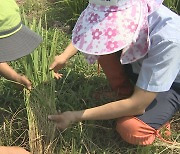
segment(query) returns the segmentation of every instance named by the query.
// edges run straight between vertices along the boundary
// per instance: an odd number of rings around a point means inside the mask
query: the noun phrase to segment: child
[[[10,80],[12,80],[21,84],[25,86],[26,88],[31,89],[31,82],[23,75],[18,74],[14,69],[9,66],[7,62],[14,60],[15,60],[26,55],[30,53],[42,42],[42,38],[34,32],[22,24],[18,6],[14,0],[0,0],[0,74],[6,78]],[[19,147],[8,147],[0,146],[0,153],[3,154],[11,153],[11,154],[15,153],[22,154],[30,153],[25,150]]]
[[[17,73],[9,66],[7,62],[14,60],[15,60],[28,54],[34,50],[40,43],[42,40],[40,36],[39,36],[35,33],[22,24],[19,12],[19,8],[14,0],[5,0],[7,1],[0,0],[0,11],[1,9],[0,16],[0,74],[6,78],[12,80],[24,85],[25,86],[29,89],[31,89],[31,84],[29,80],[24,76]]]
[[[180,37],[180,17],[169,9],[162,5],[163,0],[111,0],[107,1],[101,0],[89,0],[89,6],[83,11],[76,24],[72,34],[72,41],[62,54],[56,57],[50,68],[57,72],[65,63],[69,58],[76,54],[78,50],[84,53],[88,61],[92,63],[97,59],[105,71],[112,87],[120,90],[120,95],[123,95],[123,85],[119,84],[121,79],[117,65],[121,67],[117,62],[117,54],[121,63],[126,65],[122,65],[128,68],[128,74],[134,81],[137,75],[134,90],[130,90],[129,97],[113,102],[108,103],[104,105],[79,111],[69,111],[56,115],[49,115],[49,119],[55,122],[57,126],[62,130],[66,128],[72,123],[85,120],[99,120],[118,119],[116,128],[121,137],[130,144],[147,145],[152,144],[156,137],[162,138],[159,132],[162,126],[168,126],[167,123],[180,108]],[[122,79],[125,85],[127,80]],[[111,76],[111,71],[114,71],[112,77]]]

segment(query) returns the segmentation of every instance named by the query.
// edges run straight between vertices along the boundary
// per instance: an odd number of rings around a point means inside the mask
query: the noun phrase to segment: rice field
[[[25,89],[20,88],[16,84],[1,77],[0,80],[0,145],[19,146],[23,147],[35,154],[123,154],[180,154],[180,131],[179,127],[180,119],[180,113],[176,114],[171,121],[172,127],[172,135],[171,139],[179,143],[171,145],[165,143],[157,139],[153,145],[147,146],[137,146],[131,145],[123,141],[118,135],[115,130],[115,120],[103,121],[87,121],[74,124],[62,132],[56,129],[52,123],[47,120],[47,115],[58,111],[77,110],[97,106],[112,100],[102,98],[97,100],[91,96],[97,89],[108,88],[108,84],[102,71],[98,75],[97,64],[92,65],[88,65],[84,59],[83,55],[79,53],[69,61],[66,67],[62,69],[63,77],[60,81],[53,79],[53,72],[49,71],[49,66],[55,55],[61,53],[69,42],[71,37],[71,30],[80,13],[87,4],[87,0],[18,0],[22,13],[22,17],[24,24],[29,26],[33,30],[40,34],[43,38],[43,43],[31,54],[11,63],[11,66],[21,73],[25,74],[33,82],[33,90],[30,92]],[[174,11],[180,14],[180,4],[179,0],[165,0],[164,4]]]

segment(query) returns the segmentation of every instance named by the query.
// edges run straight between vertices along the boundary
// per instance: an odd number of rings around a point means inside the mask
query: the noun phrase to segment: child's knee
[[[155,139],[156,135],[156,130],[153,128],[149,126],[142,121],[135,117],[126,117],[122,118],[119,118],[117,121],[116,129],[117,131],[123,139],[127,142],[131,144],[142,145],[147,145],[152,144]]]

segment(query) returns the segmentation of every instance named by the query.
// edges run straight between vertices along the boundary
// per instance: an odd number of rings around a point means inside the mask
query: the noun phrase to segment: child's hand
[[[76,54],[78,50],[76,49],[72,43],[72,41],[66,48],[62,54],[58,56],[56,56],[53,63],[51,64],[50,69],[50,70],[54,70],[54,77],[58,79],[62,78],[62,74],[59,74],[58,71],[65,66],[65,64],[68,60],[69,59]]]
[[[53,121],[60,130],[64,130],[71,124],[76,121],[75,118],[74,113],[73,115],[73,111],[71,112],[72,111],[68,111],[63,113],[62,113],[58,115],[49,115],[48,118],[49,120]]]
[[[28,89],[31,90],[31,82],[23,75],[18,74],[14,69],[5,62],[1,63],[0,64],[0,75],[1,75],[7,79],[10,80],[17,82],[23,85]]]
[[[22,75],[19,75],[18,80],[17,78],[17,82],[18,82],[23,85],[29,90],[33,89],[32,88],[32,85],[30,81],[28,80],[26,76]]]
[[[50,66],[50,70],[54,70],[54,76],[57,80],[58,79],[62,78],[62,74],[58,73],[58,71],[64,67],[66,62],[66,59],[61,55],[57,56],[56,55],[54,61]]]

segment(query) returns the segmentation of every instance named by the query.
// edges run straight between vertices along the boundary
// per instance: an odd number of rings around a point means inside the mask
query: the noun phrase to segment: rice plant
[[[69,40],[63,36],[59,42],[58,40],[58,47],[56,47],[57,40],[59,36],[59,32],[56,30],[47,30],[46,26],[41,27],[41,19],[38,23],[37,21],[41,15],[39,16],[35,15],[38,19],[32,19],[33,23],[29,24],[26,20],[25,24],[29,26],[34,30],[42,35],[44,40],[42,44],[34,53],[18,62],[20,67],[19,71],[21,71],[29,77],[33,84],[33,90],[30,92],[26,90],[24,91],[25,95],[24,99],[26,102],[26,108],[28,113],[29,131],[29,141],[32,153],[37,154],[45,153],[52,154],[71,154],[98,153],[111,154],[125,153],[129,154],[136,153],[142,154],[147,153],[147,154],[156,153],[179,153],[180,146],[176,147],[169,147],[161,142],[157,142],[153,145],[148,147],[139,147],[130,145],[122,141],[114,130],[112,121],[84,122],[69,128],[63,133],[59,133],[60,137],[59,143],[56,147],[58,152],[53,152],[54,144],[55,139],[54,138],[54,126],[46,120],[48,113],[55,113],[54,96],[54,81],[52,76],[52,72],[48,72],[48,66],[55,51],[55,48],[62,48],[58,51],[63,50]],[[105,83],[105,78],[93,76],[96,68],[92,66],[85,66],[82,55],[77,55],[71,62],[74,64],[70,65],[71,74],[64,79],[57,82],[56,88],[58,95],[56,99],[58,108],[64,111],[71,109],[82,109],[99,105],[99,101],[95,100],[91,97],[91,93],[97,89],[97,84],[99,87],[101,83],[103,87]],[[27,135],[21,135],[24,131],[20,130],[26,130],[26,121],[17,119],[17,120],[13,126],[11,122],[11,115],[17,110],[14,108],[13,113],[7,112],[8,118],[5,115],[6,120],[0,126],[0,145],[18,145],[28,147],[28,145],[25,145],[27,139]],[[17,98],[18,92],[11,94],[14,88],[9,85],[6,85],[1,79],[0,92],[0,98],[3,99],[0,103],[2,108],[3,102],[11,101],[11,107],[15,107],[21,103],[22,99]],[[75,6],[69,4],[65,6],[57,2],[58,7],[50,9],[59,9],[51,17],[52,19],[55,14],[61,22],[63,17],[70,22],[73,21],[78,17],[77,13],[72,13],[73,9],[68,9]],[[27,14],[31,16],[31,9],[40,12],[44,10],[39,5],[41,0],[26,0],[30,4],[25,8]],[[179,5],[179,0],[165,0],[164,4],[177,12],[180,12]],[[172,127],[174,135],[178,142],[180,141],[179,132],[179,122],[177,121],[176,127]],[[46,59],[47,65],[42,59],[42,53],[46,55],[43,56],[50,59]],[[60,9],[66,10],[64,14],[58,13]],[[17,118],[26,119],[24,114]],[[68,0],[75,3],[80,0]],[[64,70],[64,76],[69,71]],[[20,136],[18,142],[14,139]],[[13,131],[19,134],[12,135]],[[81,2],[83,3],[88,0],[82,0]],[[70,14],[72,19],[69,18],[68,14]],[[20,69],[22,64],[24,69]],[[21,143],[25,137],[25,142]],[[4,106],[8,107],[7,102]],[[19,126],[15,125],[18,121]],[[67,0],[58,0],[62,2]],[[41,72],[46,69],[45,73]],[[103,103],[108,101],[102,100]],[[179,112],[177,119],[179,119]],[[32,15],[34,18],[34,12]],[[19,67],[13,67],[17,69]],[[14,99],[18,99],[15,102]],[[39,60],[34,60],[35,58]]]
[[[24,118],[24,111],[25,109],[21,107],[16,108],[16,109],[15,113],[11,107],[10,107],[6,109],[0,107],[0,111],[2,118],[1,118],[0,133],[0,145],[7,145],[11,146],[13,145],[17,145],[28,148],[27,143],[28,140],[27,135],[27,131],[25,123],[26,123],[26,118]]]
[[[165,0],[164,3],[165,5],[175,12],[179,14],[180,14],[180,0]]]
[[[48,115],[56,112],[55,97],[55,82],[53,78],[53,72],[49,71],[49,66],[52,61],[52,58],[54,58],[56,50],[58,37],[59,32],[55,29],[52,34],[51,32],[50,34],[46,27],[45,30],[41,25],[41,20],[37,23],[37,19],[33,19],[32,25],[25,20],[25,24],[29,26],[32,30],[42,35],[43,39],[43,43],[31,54],[23,58],[20,62],[23,66],[24,72],[31,81],[34,88],[30,91],[25,89],[24,92],[24,100],[26,105],[27,113],[29,128],[29,139],[30,149],[33,154],[38,154],[53,153],[54,147],[54,140],[55,126],[49,122],[47,117]]]

